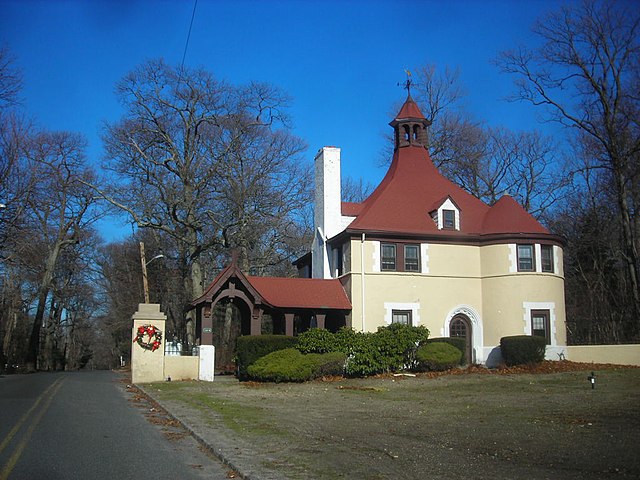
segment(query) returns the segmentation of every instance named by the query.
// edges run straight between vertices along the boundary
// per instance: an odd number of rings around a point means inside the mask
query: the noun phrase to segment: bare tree
[[[287,131],[287,99],[279,90],[269,85],[254,83],[244,87],[235,87],[217,80],[203,69],[175,69],[156,59],[139,66],[118,84],[117,92],[126,112],[119,122],[108,125],[104,136],[107,156],[107,167],[117,173],[118,183],[109,191],[102,191],[105,198],[129,214],[138,227],[161,232],[171,238],[183,290],[184,307],[202,292],[204,281],[203,256],[222,255],[230,248],[238,249],[243,269],[254,268],[260,272],[295,255],[286,245],[286,235],[296,236],[296,213],[306,200],[304,193],[308,179],[299,155],[304,148],[303,143]]]
[[[18,96],[22,88],[22,77],[21,73],[15,65],[15,59],[11,54],[7,47],[0,47],[0,110],[16,105],[19,101]]]
[[[101,216],[100,212],[93,210],[95,199],[93,191],[85,185],[89,182],[96,183],[93,172],[84,166],[84,140],[80,135],[63,132],[42,132],[34,137],[28,149],[29,169],[37,178],[37,192],[29,197],[27,206],[28,212],[27,224],[24,230],[29,232],[31,241],[24,247],[31,259],[42,259],[36,274],[38,278],[36,311],[30,337],[28,355],[26,362],[28,370],[36,370],[40,347],[41,329],[45,320],[45,310],[49,301],[60,259],[64,252],[80,242],[84,231]]]
[[[640,146],[640,95],[638,95],[640,83],[640,12],[633,3],[610,1],[585,0],[581,3],[564,6],[541,19],[535,24],[534,31],[542,42],[538,49],[521,48],[503,53],[500,61],[503,71],[516,75],[518,91],[514,97],[545,108],[550,120],[559,122],[578,134],[588,137],[592,148],[588,168],[604,169],[610,173],[615,194],[616,216],[620,229],[622,254],[631,291],[633,308],[637,324],[640,329],[640,260],[638,254],[638,173]]]

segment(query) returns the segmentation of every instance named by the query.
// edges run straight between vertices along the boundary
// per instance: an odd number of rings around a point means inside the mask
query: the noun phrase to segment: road
[[[182,428],[158,413],[154,407],[127,389],[118,374],[104,371],[82,372],[41,373],[29,375],[15,375],[0,377],[0,480],[12,480],[137,479],[208,479],[213,480],[233,478],[226,467],[200,450],[197,444]]]

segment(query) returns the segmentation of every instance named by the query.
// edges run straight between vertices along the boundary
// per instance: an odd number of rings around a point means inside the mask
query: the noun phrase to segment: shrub
[[[337,340],[333,333],[324,329],[313,328],[304,332],[297,337],[298,341],[296,347],[302,354],[319,353],[323,353],[339,351]]]
[[[546,347],[546,342],[545,337],[522,335],[510,336],[501,338],[500,343],[500,348],[503,360],[507,366],[522,365],[524,364],[539,363],[544,360]]]
[[[425,344],[437,342],[443,342],[451,345],[461,351],[462,353],[461,359],[459,364],[462,365],[466,364],[470,362],[470,360],[466,358],[466,354],[467,346],[465,338],[455,337],[438,337],[436,338],[431,338],[424,342]]]
[[[345,370],[348,376],[366,376],[380,373],[410,369],[415,366],[415,352],[418,344],[428,338],[429,332],[425,327],[416,327],[400,324],[394,324],[384,327],[380,327],[376,333],[356,333],[351,337],[352,345],[350,349]]]
[[[343,374],[347,356],[341,352],[329,352],[322,354],[313,354],[307,355],[312,358],[310,360],[314,363],[313,372],[313,378],[317,378],[325,376],[339,376]]]
[[[237,342],[237,370],[239,379],[244,381],[247,377],[247,368],[260,358],[272,352],[293,347],[297,342],[297,338],[281,335],[255,335],[253,336],[239,336]]]
[[[449,369],[460,364],[462,356],[462,351],[447,342],[434,342],[422,344],[417,350],[416,355],[419,370],[441,371]]]
[[[322,354],[303,354],[294,348],[290,348],[273,352],[255,361],[247,370],[249,378],[261,381],[284,382],[303,382],[324,375],[341,374],[346,356],[338,352]]]

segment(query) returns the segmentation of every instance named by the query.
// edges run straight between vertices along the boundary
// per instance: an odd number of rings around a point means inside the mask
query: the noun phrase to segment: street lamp
[[[146,304],[150,303],[149,289],[148,284],[147,269],[147,265],[160,258],[164,258],[164,254],[159,254],[155,256],[147,263],[145,256],[144,242],[140,242],[141,265],[142,267],[143,284],[144,298]]]

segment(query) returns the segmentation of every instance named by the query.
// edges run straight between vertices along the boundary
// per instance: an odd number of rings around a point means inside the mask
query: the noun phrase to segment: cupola
[[[427,129],[432,122],[426,119],[413,99],[410,94],[409,88],[407,88],[409,92],[405,102],[394,120],[388,124],[394,128],[394,143],[395,149],[407,146],[417,146],[428,147],[428,134]]]

